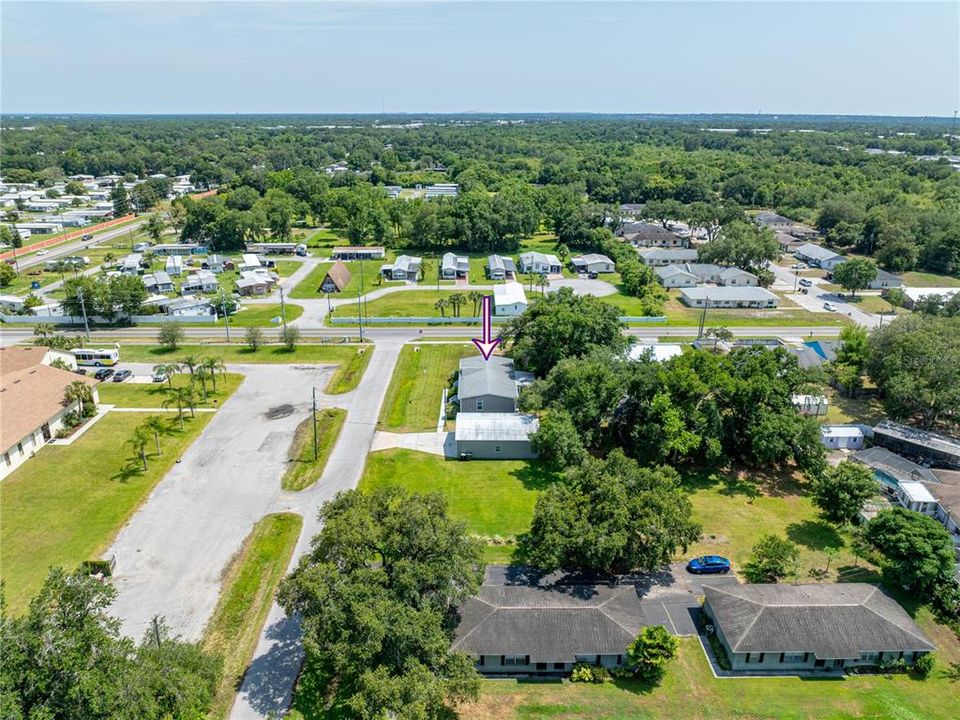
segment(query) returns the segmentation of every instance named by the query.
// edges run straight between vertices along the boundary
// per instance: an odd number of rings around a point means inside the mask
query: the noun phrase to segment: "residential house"
[[[263,268],[258,271],[241,271],[240,276],[236,283],[236,291],[242,296],[262,296],[270,293],[277,284],[276,278]]]
[[[216,315],[216,312],[210,300],[204,299],[188,298],[175,299],[164,304],[162,309],[166,314],[176,317],[197,316]]]
[[[199,272],[190,274],[181,284],[180,292],[184,295],[198,292],[209,293],[216,293],[219,289],[219,284],[215,275],[211,272],[207,270],[200,270]]]
[[[488,278],[492,280],[500,280],[513,279],[516,274],[516,267],[514,261],[510,258],[494,254],[489,256],[488,255],[485,271]]]
[[[513,316],[521,314],[527,309],[528,303],[523,287],[520,283],[513,281],[494,286],[494,314],[498,316]]]
[[[829,450],[849,449],[854,450],[861,450],[864,445],[864,434],[862,429],[856,425],[847,425],[840,424],[836,425],[823,425],[820,427],[821,439],[822,444]]]
[[[638,254],[642,262],[647,265],[653,267],[662,267],[696,262],[698,255],[698,250],[690,248],[650,248],[652,249],[639,250]]]
[[[579,663],[614,668],[624,664],[626,648],[649,622],[643,611],[636,588],[632,585],[587,585],[483,584],[477,595],[467,600],[461,609],[460,620],[451,649],[472,656],[480,673],[494,676],[521,675],[566,675]]]
[[[530,435],[538,430],[539,424],[538,416],[511,412],[459,412],[456,418],[455,441],[458,455],[465,455],[475,459],[531,459],[537,456],[530,446]]]
[[[73,354],[39,346],[11,346],[0,349],[0,450],[2,454],[0,465],[0,479],[4,478],[33,455],[65,426],[64,419],[67,414],[78,410],[78,403],[65,401],[65,390],[74,382],[81,382],[90,388],[95,403],[99,401],[95,379],[51,366],[55,360],[60,360],[71,368],[77,368]]]
[[[381,259],[385,257],[385,248],[382,246],[347,246],[343,247],[334,247],[331,252],[331,259],[336,260],[348,261],[357,260],[362,260]]]
[[[821,416],[827,414],[829,404],[828,399],[824,396],[819,395],[797,394],[791,396],[791,402],[797,410],[799,414],[806,416]]]
[[[777,228],[783,228],[795,225],[795,221],[771,211],[760,211],[754,217],[754,222],[762,227]]]
[[[524,253],[519,256],[519,263],[520,273],[525,273],[554,275],[562,273],[562,264],[555,255],[533,251]]]
[[[960,478],[952,478],[948,481],[938,478],[945,481],[933,483],[924,483],[924,486],[937,501],[937,506],[934,513],[934,517],[943,524],[950,533],[954,543],[956,556],[960,559]]]
[[[845,257],[823,246],[811,243],[807,243],[797,248],[794,252],[796,258],[805,262],[813,267],[818,267],[827,270],[832,270],[847,259]]]
[[[255,243],[245,243],[245,249],[247,253],[260,254],[268,255],[269,254],[279,254],[294,255],[301,244],[293,242],[257,242]]]
[[[166,256],[187,256],[193,254],[201,254],[206,252],[206,247],[196,243],[170,243],[166,244],[158,244],[153,246],[152,250],[155,255]]]
[[[615,263],[608,257],[601,254],[593,253],[575,257],[570,261],[576,273],[594,273],[599,274],[615,272]]]
[[[714,625],[716,636],[726,651],[734,671],[842,670],[846,668],[879,666],[882,662],[902,659],[909,664],[937,649],[899,604],[877,586],[863,583],[836,583],[832,584],[734,584],[704,587],[705,600],[703,609]]]
[[[918,302],[936,296],[941,304],[952,298],[955,293],[960,292],[957,287],[933,288],[921,288],[901,287],[905,297],[904,307],[908,309],[913,309]],[[18,224],[18,228],[23,227]]]
[[[667,289],[676,288],[693,288],[697,286],[699,277],[687,269],[687,265],[673,264],[655,268],[654,272],[662,286]]]
[[[923,467],[880,446],[875,446],[859,451],[851,456],[852,460],[871,468],[882,489],[892,495],[898,485],[904,482],[938,482],[937,476],[928,468]]]
[[[425,188],[425,198],[450,197],[457,197],[459,193],[459,185],[455,183],[436,183]]]
[[[38,235],[45,234],[51,234],[58,233],[63,231],[63,225],[58,222],[18,222],[15,227],[20,233],[21,238],[24,238],[23,231],[29,231],[29,233]]]
[[[246,272],[250,272],[262,269],[263,265],[257,255],[253,253],[243,253],[241,256],[241,260],[238,266],[238,269],[241,273]]]
[[[705,287],[685,288],[681,290],[680,298],[683,303],[691,307],[724,308],[754,308],[759,309],[776,308],[778,303],[778,297],[764,288],[748,286],[744,287]]]
[[[692,287],[698,284],[710,283],[721,286],[740,287],[758,287],[759,279],[751,273],[736,267],[728,267],[712,264],[687,263],[655,268],[654,272],[663,286],[668,288],[675,287]]]
[[[459,256],[451,252],[447,252],[442,256],[441,261],[440,274],[442,279],[447,279],[466,278],[469,272],[469,258],[466,256]]]
[[[903,281],[902,277],[878,268],[876,278],[868,285],[868,289],[877,290],[882,290],[894,288],[903,288]]]
[[[156,272],[143,275],[141,279],[148,292],[155,293],[169,293],[174,291],[174,285],[173,281],[167,273],[163,271],[156,271]]]
[[[330,267],[325,276],[318,289],[319,292],[328,293],[338,293],[343,292],[348,285],[351,279],[351,274],[345,264],[338,260]]]
[[[460,360],[457,394],[451,401],[458,403],[461,412],[494,413],[516,412],[519,394],[518,385],[518,374],[511,359],[503,356],[493,355],[486,361],[479,354]],[[528,377],[529,373],[520,374],[521,383]]]
[[[689,237],[683,237],[657,224],[642,222],[631,222],[623,224],[616,232],[617,235],[636,247],[685,248],[690,246]]]
[[[232,269],[232,262],[223,256],[218,254],[211,254],[202,262],[201,267],[215,274],[219,274],[223,273],[225,269]],[[227,262],[230,262],[230,268],[225,267]]]
[[[139,253],[132,253],[123,258],[120,264],[119,270],[121,274],[128,275],[138,275],[141,270],[142,255]]]
[[[400,255],[391,263],[382,265],[380,269],[380,274],[389,280],[398,281],[419,281],[422,267],[422,258],[413,256]]]
[[[165,271],[169,277],[178,277],[182,276],[184,268],[183,257],[179,255],[172,255],[167,257],[165,264]]]
[[[900,455],[916,460],[922,464],[949,469],[960,469],[960,439],[911,427],[886,420],[875,426],[873,440],[874,444],[888,449]]]
[[[936,499],[922,482],[901,482],[894,491],[894,495],[898,503],[906,509],[933,516],[936,510],[937,504]]]

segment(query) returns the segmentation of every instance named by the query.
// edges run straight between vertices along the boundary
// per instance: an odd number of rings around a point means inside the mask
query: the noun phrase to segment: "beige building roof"
[[[0,349],[0,427],[0,449],[4,452],[63,410],[64,391],[72,382],[79,381],[93,387],[98,383],[91,378],[42,364],[48,348],[42,347],[26,348],[11,347]]]

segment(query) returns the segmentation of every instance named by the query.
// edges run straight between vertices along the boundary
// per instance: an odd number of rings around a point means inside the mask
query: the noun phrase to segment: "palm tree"
[[[55,326],[51,323],[42,322],[44,323],[39,323],[34,326],[34,335],[45,341],[52,335],[55,334]]]
[[[183,409],[189,406],[191,413],[191,417],[194,417],[195,394],[191,388],[173,388],[168,391],[168,399],[164,401],[163,406],[165,408],[175,406],[178,411],[178,415],[181,431],[184,427]]]
[[[472,290],[468,295],[468,299],[472,302],[473,306],[473,316],[476,317],[478,316],[478,309],[482,302],[483,296],[484,296],[482,292],[476,290]]]
[[[108,265],[112,263],[117,259],[114,253],[108,251],[103,257],[102,265]]]
[[[435,303],[435,308],[440,312],[442,317],[445,317],[445,310],[449,305],[449,300],[446,298],[439,298]]]
[[[466,300],[465,296],[461,293],[454,293],[449,297],[449,302],[453,309],[454,315],[459,318],[460,315],[460,307]]]
[[[167,427],[165,421],[158,416],[150,416],[141,424],[145,431],[152,432],[155,440],[157,455],[162,455],[162,451],[160,441],[160,437],[161,433],[165,432]]]
[[[544,273],[540,273],[538,277],[537,283],[540,288],[541,294],[545,294],[545,288],[549,286],[550,282],[548,276]]]
[[[204,405],[207,401],[207,396],[206,383],[209,376],[209,372],[204,365],[201,364],[196,370],[195,375],[196,379],[200,381],[202,396],[202,401]]]
[[[138,426],[134,431],[132,436],[127,440],[127,444],[130,445],[139,456],[143,464],[143,469],[147,471],[147,459],[145,451],[145,447],[149,441],[149,435],[146,429],[142,426]]]
[[[213,385],[213,391],[216,392],[216,377],[218,373],[225,374],[226,370],[225,364],[221,359],[213,357],[205,357],[201,363],[201,367],[206,368]]]
[[[193,387],[195,378],[195,371],[202,361],[197,356],[193,355],[189,355],[179,360],[180,365],[187,368],[191,377],[191,387]]]
[[[52,270],[57,273],[61,276],[61,282],[65,281],[65,273],[70,270],[73,264],[65,262],[64,260],[57,260],[52,269]]]
[[[172,388],[172,378],[175,374],[180,373],[182,369],[180,365],[176,363],[171,363],[167,364],[163,364],[155,365],[153,368],[154,373],[161,373],[165,375],[168,384],[168,388]]]
[[[77,380],[70,383],[64,390],[64,404],[68,406],[74,402],[78,402],[78,414],[81,419],[84,415],[84,403],[92,400],[92,394],[88,385],[81,381]]]

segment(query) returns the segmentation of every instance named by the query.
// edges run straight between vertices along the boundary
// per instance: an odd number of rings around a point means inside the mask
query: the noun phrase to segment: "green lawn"
[[[407,345],[403,347],[385,398],[379,421],[381,429],[393,432],[415,432],[435,429],[438,418],[440,398],[450,376],[458,367],[461,358],[477,353],[475,346],[471,343],[462,345]]]
[[[289,297],[295,299],[313,299],[327,297],[322,293],[318,292],[320,285],[333,263],[320,263],[289,292]],[[365,292],[392,285],[401,285],[401,283],[382,282],[379,286],[376,282],[381,261],[363,261],[363,285]],[[344,262],[350,273],[350,281],[344,291],[340,294],[331,295],[332,299],[356,295],[361,286],[361,263],[357,261]]]
[[[878,397],[867,397],[847,398],[831,390],[828,394],[829,404],[827,413],[822,420],[826,423],[837,424],[857,423],[862,424],[875,425],[887,416]]]
[[[172,352],[155,345],[137,344],[123,344],[121,351],[122,360],[132,362],[146,362],[156,364],[175,362],[186,355],[209,356],[218,358],[227,363],[307,363],[340,365],[325,389],[325,393],[338,394],[355,389],[369,363],[373,350],[373,345],[345,344],[341,345],[311,344],[300,344],[291,352],[281,345],[264,345],[254,352],[242,344],[185,345]]]
[[[318,452],[315,458],[313,445],[314,431],[312,417],[308,417],[297,427],[289,453],[289,463],[281,481],[282,489],[292,491],[302,490],[314,484],[322,474],[330,454],[346,419],[347,411],[339,408],[328,408],[318,412],[316,425],[317,447]]]
[[[369,454],[359,488],[368,491],[388,485],[401,485],[413,492],[440,492],[447,497],[451,514],[465,522],[469,532],[481,537],[491,545],[487,559],[491,563],[508,561],[513,551],[512,539],[529,528],[537,495],[557,477],[537,461],[482,461],[460,462],[425,453],[401,449],[390,449]]]
[[[129,382],[115,383],[108,381],[98,385],[98,394],[102,403],[124,408],[161,408],[169,396],[169,383],[134,384]],[[239,386],[243,379],[243,375],[235,373],[217,374],[217,386],[214,392],[211,381],[207,381],[206,401],[204,401],[200,383],[196,381],[195,386],[198,407],[214,407],[224,402]],[[174,375],[171,381],[173,388],[190,386],[190,373],[185,368],[183,373]]]
[[[906,272],[902,276],[904,285],[908,287],[960,287],[960,278],[952,276],[925,272],[916,272]]]
[[[465,297],[472,291],[470,287],[458,288],[451,285],[443,286],[438,292],[435,285],[429,290],[429,284],[421,283],[423,289],[395,292],[365,303],[366,317],[402,317],[453,318],[452,307],[447,307],[443,316],[435,306],[438,299],[448,298],[457,291]],[[468,299],[460,308],[460,316],[464,318],[476,317],[473,303]],[[355,318],[357,309],[354,304],[335,311],[336,317]],[[542,296],[538,289],[531,292],[528,288],[526,292],[528,299],[533,300]]]
[[[147,444],[148,468],[144,471],[133,451],[125,442],[149,413],[109,413],[69,446],[47,446],[0,483],[0,553],[3,559],[1,576],[5,584],[6,599],[14,613],[22,611],[30,598],[41,586],[50,566],[61,566],[71,569],[84,560],[95,558],[105,551],[116,534],[212,417],[213,413],[201,413],[192,419],[187,417],[184,431],[180,431],[175,414],[164,415],[169,428],[161,438],[162,456],[156,457],[153,442]]]
[[[714,679],[696,638],[682,638],[678,657],[669,664],[666,675],[659,687],[632,680],[612,682],[601,685],[507,680],[487,680],[482,683],[480,701],[458,707],[461,720],[571,720],[575,719],[634,720],[721,720],[736,718],[744,720],[849,720],[856,718],[911,720],[947,720],[960,714],[959,687],[936,670],[932,678],[922,682],[910,676],[853,676],[834,679],[764,678]],[[307,711],[304,718],[331,718],[331,716]]]
[[[224,670],[208,718],[214,719],[227,717],[235,698],[237,689],[254,651],[278,585],[285,573],[302,527],[302,517],[292,513],[267,515],[257,523],[226,571],[218,604],[206,628],[203,643],[205,650],[221,655],[224,659]]]
[[[708,309],[706,315],[706,326],[714,326],[718,325],[730,327],[745,326],[839,326],[848,322],[840,315],[828,313],[814,313],[803,309],[787,301],[781,300],[781,309],[759,310],[742,309],[738,310],[719,309],[713,310]],[[663,311],[669,325],[690,326],[698,326],[704,310],[687,307],[679,301],[679,291],[671,290]],[[601,298],[621,308],[628,314],[639,314],[640,310],[638,299],[618,294]]]
[[[228,316],[228,324],[233,327],[268,326],[281,327],[280,319],[280,314],[280,303],[262,304],[245,304],[241,302],[240,307],[235,314]],[[302,306],[286,302],[284,311],[287,322],[292,322],[301,316],[304,310]],[[196,323],[186,322],[178,323],[183,327],[223,327],[223,322],[222,318],[215,323]],[[159,316],[157,322],[140,323],[140,325],[158,325],[162,323]]]

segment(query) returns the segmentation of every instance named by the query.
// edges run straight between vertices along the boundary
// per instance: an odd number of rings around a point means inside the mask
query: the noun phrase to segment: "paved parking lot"
[[[583,277],[581,278],[566,278],[550,279],[550,285],[546,288],[548,292],[553,291],[563,287],[571,287],[576,295],[591,295],[599,297],[611,295],[617,292],[615,286],[608,282],[601,279],[591,279]]]

